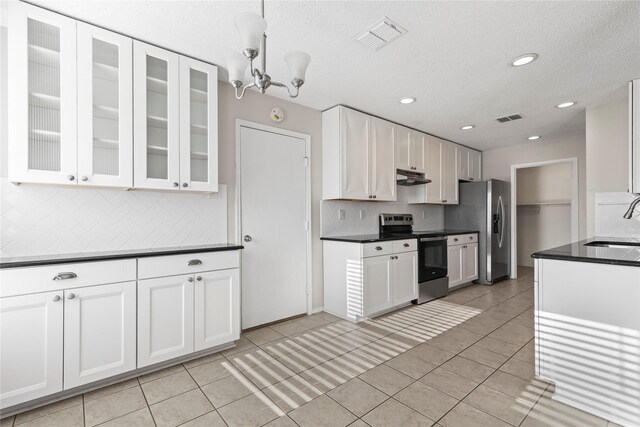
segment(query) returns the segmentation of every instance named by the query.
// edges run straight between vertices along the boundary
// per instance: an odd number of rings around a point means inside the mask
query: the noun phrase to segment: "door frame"
[[[537,167],[561,163],[570,163],[572,172],[571,195],[571,239],[574,242],[579,240],[579,192],[578,169],[578,161],[577,157],[568,158],[511,165],[511,206],[510,210],[511,220],[511,274],[510,278],[514,279],[517,278],[517,170],[526,168]]]
[[[312,233],[311,202],[311,137],[310,135],[240,119],[236,119],[236,124],[235,128],[236,136],[236,184],[235,199],[236,213],[236,240],[238,244],[242,244],[242,205],[241,201],[242,191],[241,168],[241,128],[247,128],[301,139],[305,141],[306,163],[305,179],[306,228],[306,238],[307,242],[306,257],[306,269],[307,315],[312,314],[313,283],[312,264]],[[240,299],[242,302],[242,292],[243,288],[241,285]],[[240,273],[242,273],[242,264],[240,267]]]

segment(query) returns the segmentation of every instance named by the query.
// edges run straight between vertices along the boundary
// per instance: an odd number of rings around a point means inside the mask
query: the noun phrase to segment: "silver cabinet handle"
[[[61,272],[54,276],[52,280],[63,280],[77,278],[77,276],[75,273],[71,272]]]
[[[191,276],[190,275],[187,279],[188,282],[193,282],[194,280],[195,279]]]
[[[74,293],[70,293],[67,295],[67,299],[71,300],[75,298],[75,294]]]
[[[244,241],[246,242],[250,242],[252,241],[252,237],[249,235],[245,235],[243,238]]]
[[[73,175],[68,175],[67,178],[69,181],[73,181],[75,180],[75,176]]]
[[[452,239],[455,241],[453,242],[456,242],[460,239],[457,238]]]
[[[173,187],[179,187],[179,183],[177,182],[173,182]]]
[[[372,196],[374,199],[378,197],[375,195]]]
[[[475,238],[472,236],[470,236],[469,239],[472,240]]]
[[[404,248],[411,246],[407,243],[405,243],[404,242],[403,247],[406,247]]]
[[[475,179],[471,177],[469,178],[471,182],[472,181]]]
[[[188,183],[184,182],[186,183],[184,183],[181,185],[185,188],[188,187]]]
[[[81,181],[85,182],[88,181],[88,177],[86,176],[82,176],[81,179]]]
[[[199,259],[193,259],[188,261],[188,266],[201,265],[202,263],[203,262]]]
[[[55,295],[52,299],[53,302],[59,302],[61,299],[62,298],[58,295]]]
[[[203,277],[202,279],[202,276],[197,276],[196,279],[198,281],[202,281]]]
[[[376,245],[375,250],[379,251],[382,250],[382,247],[380,246],[377,246]]]
[[[370,199],[374,197],[371,195],[368,196],[369,200]]]

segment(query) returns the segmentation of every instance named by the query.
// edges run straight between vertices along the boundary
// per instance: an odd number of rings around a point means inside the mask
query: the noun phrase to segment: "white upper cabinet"
[[[447,141],[442,141],[441,158],[441,202],[444,204],[458,204],[457,152],[457,148],[456,145]]]
[[[425,172],[426,167],[425,158],[425,143],[426,135],[409,128],[397,125],[396,150],[396,165],[397,169],[421,172]]]
[[[371,193],[376,200],[387,201],[396,201],[396,189],[395,150],[395,139],[396,125],[390,122],[375,117],[371,117],[372,132],[370,168]]]
[[[9,104],[8,116],[9,136],[9,179],[14,182],[29,182],[59,184],[76,184],[77,171],[76,27],[76,21],[21,2],[9,2],[8,78],[10,83],[8,88]]]
[[[442,202],[441,174],[442,170],[442,166],[441,159],[442,157],[443,141],[438,138],[431,136],[427,137],[427,148],[426,152],[427,164],[427,172],[426,177],[431,180],[431,183],[426,184],[426,200],[422,200],[422,202],[438,204]]]
[[[396,128],[394,124],[342,106],[338,106],[323,113],[323,199],[381,200],[396,201],[396,185],[395,148]]]
[[[481,181],[481,153],[477,151],[461,146],[457,146],[457,167],[458,179],[464,181]]]
[[[195,191],[218,192],[218,144],[217,137],[218,133],[217,122],[217,70],[216,66],[185,57],[180,57],[180,185],[183,190],[190,189]]]
[[[638,194],[640,191],[640,78],[629,83],[629,151],[630,155],[629,168],[629,192]]]
[[[129,188],[133,186],[133,148],[132,121],[133,117],[132,78],[132,39],[79,22],[77,24],[78,114],[78,183],[82,185],[98,185]]]
[[[180,103],[179,80],[179,55],[138,41],[134,41],[134,151],[135,167],[134,186],[138,188],[159,189],[180,189],[180,126],[179,107]]]

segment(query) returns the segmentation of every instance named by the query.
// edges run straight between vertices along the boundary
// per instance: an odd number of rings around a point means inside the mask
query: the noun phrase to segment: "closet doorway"
[[[573,158],[512,166],[512,205],[511,209],[512,227],[512,267],[512,277],[516,279],[518,267],[533,267],[532,253],[570,243],[578,240],[578,182],[577,159]]]

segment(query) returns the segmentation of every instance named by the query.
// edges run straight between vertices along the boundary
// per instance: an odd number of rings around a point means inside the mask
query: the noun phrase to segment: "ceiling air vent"
[[[394,40],[406,32],[406,30],[395,23],[387,17],[384,17],[376,22],[365,31],[355,36],[354,39],[366,46],[374,50],[377,50]]]
[[[496,120],[501,123],[509,122],[512,121],[524,118],[519,114],[514,114],[512,115],[506,116],[497,118]]]

